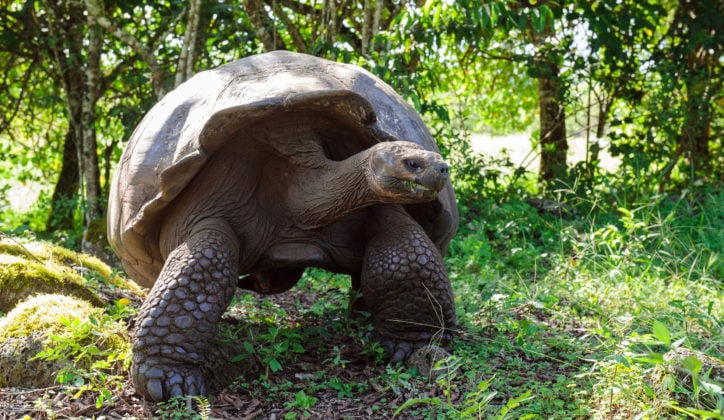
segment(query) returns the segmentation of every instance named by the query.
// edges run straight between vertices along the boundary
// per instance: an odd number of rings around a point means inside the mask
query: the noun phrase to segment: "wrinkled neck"
[[[314,228],[330,224],[350,213],[361,208],[380,202],[370,187],[368,178],[369,168],[369,150],[365,150],[342,161],[335,161],[324,158],[324,163],[315,168],[302,169],[297,179],[291,183],[289,193],[289,207],[298,225],[308,228]]]

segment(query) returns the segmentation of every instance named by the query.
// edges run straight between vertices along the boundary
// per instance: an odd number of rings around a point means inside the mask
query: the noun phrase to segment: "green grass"
[[[717,192],[692,205],[688,199],[663,197],[630,209],[605,210],[581,203],[573,203],[579,213],[588,207],[586,216],[565,218],[539,214],[520,200],[484,207],[475,219],[466,221],[452,246],[448,264],[457,297],[459,319],[464,335],[458,344],[457,356],[467,361],[467,376],[493,379],[487,389],[498,393],[489,404],[501,406],[508,398],[530,395],[515,411],[515,416],[625,418],[643,415],[653,418],[692,416],[721,418],[724,403],[721,394],[705,399],[704,392],[694,395],[692,383],[680,383],[667,393],[651,380],[664,363],[662,355],[675,346],[698,350],[720,361],[724,354],[724,300],[722,279],[721,248],[724,199]]]

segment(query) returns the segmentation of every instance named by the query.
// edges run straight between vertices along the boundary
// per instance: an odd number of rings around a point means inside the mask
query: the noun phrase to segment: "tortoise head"
[[[414,143],[405,141],[379,143],[369,149],[368,181],[373,192],[385,202],[406,204],[423,202],[433,200],[442,189],[449,177],[449,167],[439,153],[429,151]]]

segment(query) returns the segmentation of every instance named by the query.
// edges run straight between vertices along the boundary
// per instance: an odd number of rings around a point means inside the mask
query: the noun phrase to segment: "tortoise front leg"
[[[197,395],[205,393],[204,381],[201,375],[201,366],[205,361],[205,354],[215,336],[218,322],[231,300],[237,285],[239,253],[239,241],[225,222],[216,220],[209,220],[193,231],[187,240],[170,253],[157,280],[137,317],[138,326],[133,337],[133,362],[131,372],[134,385],[137,392],[156,401],[161,401],[177,395]]]
[[[393,362],[404,360],[416,349],[432,342],[450,340],[450,329],[455,328],[455,310],[452,289],[439,251],[421,227],[399,206],[376,206],[374,213],[377,222],[372,237],[368,243],[365,253],[361,283],[361,289],[365,302],[369,307],[376,330],[382,344]]]

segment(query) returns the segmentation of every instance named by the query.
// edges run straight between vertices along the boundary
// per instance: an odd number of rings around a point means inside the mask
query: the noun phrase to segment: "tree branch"
[[[198,31],[198,27],[200,11],[200,0],[190,0],[188,16],[186,28],[176,71],[174,87],[178,87],[182,83],[189,78],[193,71],[193,66],[195,59],[196,35]]]
[[[29,64],[29,69],[25,71],[20,91],[18,98],[14,101],[13,108],[10,112],[10,116],[8,118],[3,112],[2,120],[0,123],[0,132],[4,132],[9,126],[17,115],[19,111],[22,101],[27,89],[32,71],[30,70],[35,64],[34,60]],[[3,88],[4,88],[8,94],[8,97],[11,97],[9,89],[6,88],[10,86],[6,82]],[[9,72],[5,72],[6,75]]]
[[[303,53],[307,51],[306,43],[300,33],[294,22],[292,22],[290,18],[276,1],[272,1],[272,6],[274,14],[282,21],[286,27],[288,32],[292,39],[295,49],[299,52]]]
[[[98,0],[86,0],[85,2],[89,16],[94,18],[96,23],[104,29],[126,44],[135,52],[141,56],[151,69],[152,79],[155,95],[159,98],[163,95],[164,91],[163,86],[162,73],[153,51],[143,44],[131,34],[123,29],[118,27],[110,20],[103,16],[102,6]]]

